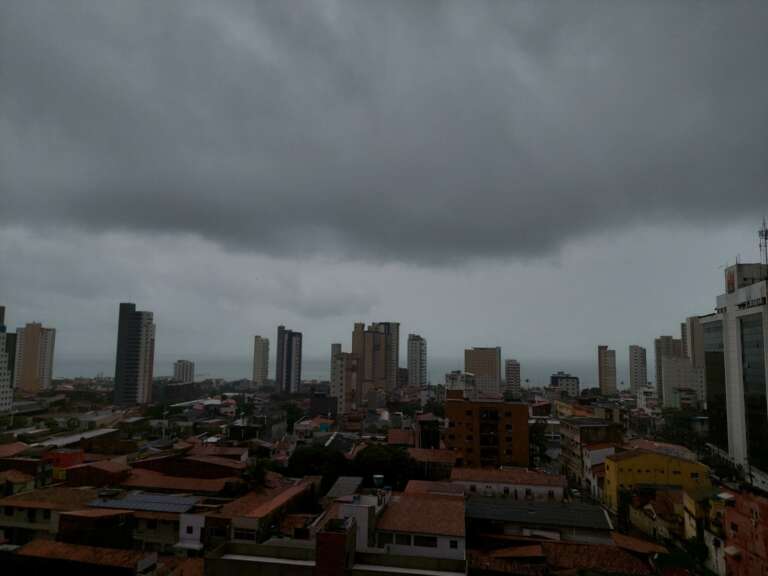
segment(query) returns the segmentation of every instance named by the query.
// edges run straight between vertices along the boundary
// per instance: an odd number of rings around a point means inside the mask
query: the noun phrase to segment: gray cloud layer
[[[192,233],[237,250],[285,257],[318,253],[353,258],[437,263],[483,256],[536,256],[550,252],[581,236],[640,222],[697,222],[740,217],[764,210],[768,177],[768,78],[764,70],[768,44],[768,3],[758,2],[343,2],[154,2],[5,0],[0,11],[0,225],[52,225],[85,229]]]

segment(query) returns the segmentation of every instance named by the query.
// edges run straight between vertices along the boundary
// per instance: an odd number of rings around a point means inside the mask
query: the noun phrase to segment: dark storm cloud
[[[482,256],[527,256],[547,253],[582,235],[642,222],[705,222],[763,212],[768,182],[768,82],[764,68],[768,45],[768,4],[759,2],[359,2],[97,2],[8,0],[0,4],[0,225],[53,225],[86,229],[194,233],[235,249],[281,256],[318,252],[368,259],[438,262]]]

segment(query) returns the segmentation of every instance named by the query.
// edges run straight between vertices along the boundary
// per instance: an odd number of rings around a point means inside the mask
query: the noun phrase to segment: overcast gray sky
[[[127,299],[156,314],[160,358],[248,358],[252,334],[273,336],[279,322],[305,333],[305,356],[323,358],[334,340],[348,345],[354,320],[400,320],[402,331],[424,334],[432,357],[460,361],[465,345],[501,345],[506,358],[577,371],[588,381],[598,342],[616,346],[622,364],[630,342],[650,346],[654,335],[677,332],[684,316],[711,311],[726,261],[756,259],[756,230],[768,206],[768,2],[626,2],[216,1],[73,1],[4,0],[0,5],[0,296],[12,326],[37,319],[57,328],[57,366],[76,358],[114,359],[117,303]]]

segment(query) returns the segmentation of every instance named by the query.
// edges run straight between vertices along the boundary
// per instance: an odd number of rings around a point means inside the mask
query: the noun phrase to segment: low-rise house
[[[508,538],[514,536],[528,538],[587,543],[612,543],[611,534],[613,527],[608,515],[601,507],[579,502],[532,501],[470,496],[467,500],[466,510],[468,533],[474,535],[485,535],[500,534]]]
[[[77,574],[81,576],[134,576],[154,573],[157,562],[157,554],[140,551],[105,548],[44,540],[35,540],[20,548],[17,553],[9,557],[10,573],[65,574]]]
[[[562,501],[567,482],[563,475],[553,475],[524,468],[505,467],[500,469],[454,468],[451,474],[451,482],[462,486],[467,494],[498,497],[525,500],[551,500]]]
[[[425,494],[394,495],[376,524],[377,545],[389,554],[412,556],[424,556],[443,559],[465,560],[465,506],[463,497]]]
[[[647,486],[668,487],[672,486],[690,490],[710,486],[709,468],[704,464],[664,453],[652,452],[644,450],[632,450],[608,456],[605,461],[605,479],[604,492],[605,504],[613,511],[617,511],[621,492],[630,490],[637,485]]]
[[[66,484],[74,486],[117,486],[131,475],[131,467],[124,463],[110,460],[102,460],[93,462],[82,464],[65,469]]]
[[[597,499],[597,494],[601,492],[601,488],[595,484],[599,481],[599,476],[595,478],[595,472],[603,472],[604,479],[604,465],[601,469],[595,466],[603,465],[607,457],[617,452],[617,447],[611,443],[598,443],[584,446],[582,450],[582,476],[581,487],[594,498]]]
[[[0,472],[0,497],[9,496],[21,492],[33,490],[35,486],[35,477],[26,473],[13,469]]]
[[[421,477],[431,480],[439,481],[449,479],[457,458],[456,453],[452,450],[439,449],[409,448],[408,452],[410,456],[416,463]]]
[[[682,540],[684,535],[683,502],[683,492],[679,488],[654,490],[652,487],[636,489],[629,507],[629,522],[632,526],[654,539],[664,541]]]
[[[87,503],[97,497],[97,490],[90,488],[77,488],[52,487],[17,494],[0,499],[0,540],[5,540],[13,544],[24,544],[34,539],[54,539],[59,529],[59,516],[61,512],[76,510],[86,507]]]
[[[737,576],[749,576],[768,573],[768,497],[754,493],[744,492],[734,495],[730,505],[725,508],[725,525],[726,545],[724,549],[725,555],[727,574]]]
[[[611,421],[588,417],[566,417],[560,419],[561,447],[561,460],[564,474],[576,485],[580,487],[584,487],[584,451],[588,446],[600,443],[613,444],[621,444],[623,440],[623,434],[621,425]]]

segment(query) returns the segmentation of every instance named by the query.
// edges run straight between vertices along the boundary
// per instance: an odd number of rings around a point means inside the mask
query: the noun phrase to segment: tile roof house
[[[425,556],[461,560],[465,558],[465,507],[464,498],[451,495],[416,494],[410,493],[393,496],[376,523],[377,543],[389,553],[412,556]]]
[[[486,496],[501,496],[519,500],[549,500],[562,501],[567,483],[565,477],[561,475],[555,475],[523,468],[506,467],[501,469],[489,468],[453,468],[451,475],[451,482],[461,485],[467,494],[478,494]]]

